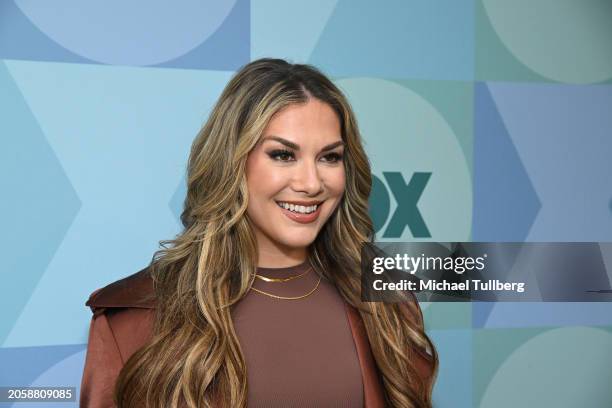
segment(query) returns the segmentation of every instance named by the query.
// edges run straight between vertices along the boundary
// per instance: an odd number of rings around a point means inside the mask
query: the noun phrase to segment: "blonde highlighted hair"
[[[424,332],[421,313],[415,299],[402,304],[364,303],[360,298],[360,253],[362,242],[372,242],[375,233],[367,209],[372,180],[369,163],[363,148],[355,117],[347,100],[337,87],[317,69],[309,65],[291,64],[279,59],[261,59],[245,65],[229,82],[192,145],[187,170],[187,193],[181,218],[184,229],[175,239],[161,242],[162,248],[154,254],[150,267],[154,283],[157,306],[152,339],[126,362],[116,382],[116,399],[119,407],[245,407],[247,399],[246,365],[231,318],[231,307],[247,294],[253,282],[257,261],[257,244],[246,212],[248,204],[245,164],[249,152],[254,148],[271,117],[289,104],[302,104],[312,97],[328,104],[338,116],[345,145],[344,162],[346,178],[345,193],[338,207],[324,226],[310,248],[309,257],[314,269],[334,284],[345,301],[357,309],[364,323],[376,363],[380,371],[388,405],[400,407],[425,407],[431,405],[432,378],[420,378],[415,364],[414,350],[430,350],[433,376],[437,369],[437,358],[434,346]]]

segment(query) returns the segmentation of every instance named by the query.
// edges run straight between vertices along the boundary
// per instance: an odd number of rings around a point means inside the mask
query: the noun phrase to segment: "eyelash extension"
[[[284,149],[277,149],[268,153],[269,157],[276,160],[283,161],[287,161],[285,160],[279,160],[279,156],[283,155],[287,155],[291,157],[292,158],[294,158],[294,153],[291,151]]]
[[[295,156],[293,152],[285,149],[276,149],[268,153],[269,157],[275,160],[282,161],[289,161],[287,160],[280,160],[279,157],[285,155],[289,156],[294,160]],[[341,153],[331,152],[322,157],[329,158],[333,159],[328,161],[332,163],[336,163],[342,161],[344,156]]]
[[[339,162],[343,160],[343,154],[339,154],[339,153],[332,152],[324,156],[324,157],[328,157],[329,156],[333,157],[333,162]]]

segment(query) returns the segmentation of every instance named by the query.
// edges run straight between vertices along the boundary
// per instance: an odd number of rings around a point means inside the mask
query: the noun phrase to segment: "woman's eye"
[[[337,153],[333,152],[335,153],[330,153],[324,156],[323,157],[324,161],[332,163],[334,163],[342,161],[344,155]]]
[[[284,162],[287,161],[294,159],[294,153],[288,150],[275,150],[268,153],[269,157],[275,160]]]

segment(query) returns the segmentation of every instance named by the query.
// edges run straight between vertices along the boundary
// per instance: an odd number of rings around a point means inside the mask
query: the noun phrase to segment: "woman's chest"
[[[233,321],[246,363],[249,392],[249,407],[266,406],[322,406],[363,407],[363,390],[362,371],[345,305],[333,287],[322,283],[317,292],[307,298],[296,300],[275,299],[253,291],[237,305],[232,312]]]

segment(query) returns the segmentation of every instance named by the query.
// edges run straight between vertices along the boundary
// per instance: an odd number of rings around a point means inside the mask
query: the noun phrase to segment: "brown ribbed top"
[[[236,331],[247,364],[248,392],[248,407],[310,407],[314,406],[337,407],[363,407],[363,388],[360,367],[343,300],[334,286],[323,278],[317,290],[308,297],[297,300],[284,300],[272,298],[252,290],[233,308],[232,315]],[[320,276],[306,263],[286,268],[257,268],[258,274],[269,277],[282,278],[298,275],[310,269],[304,276],[285,282],[265,282],[256,278],[253,287],[280,296],[299,296],[307,293],[316,286]]]

